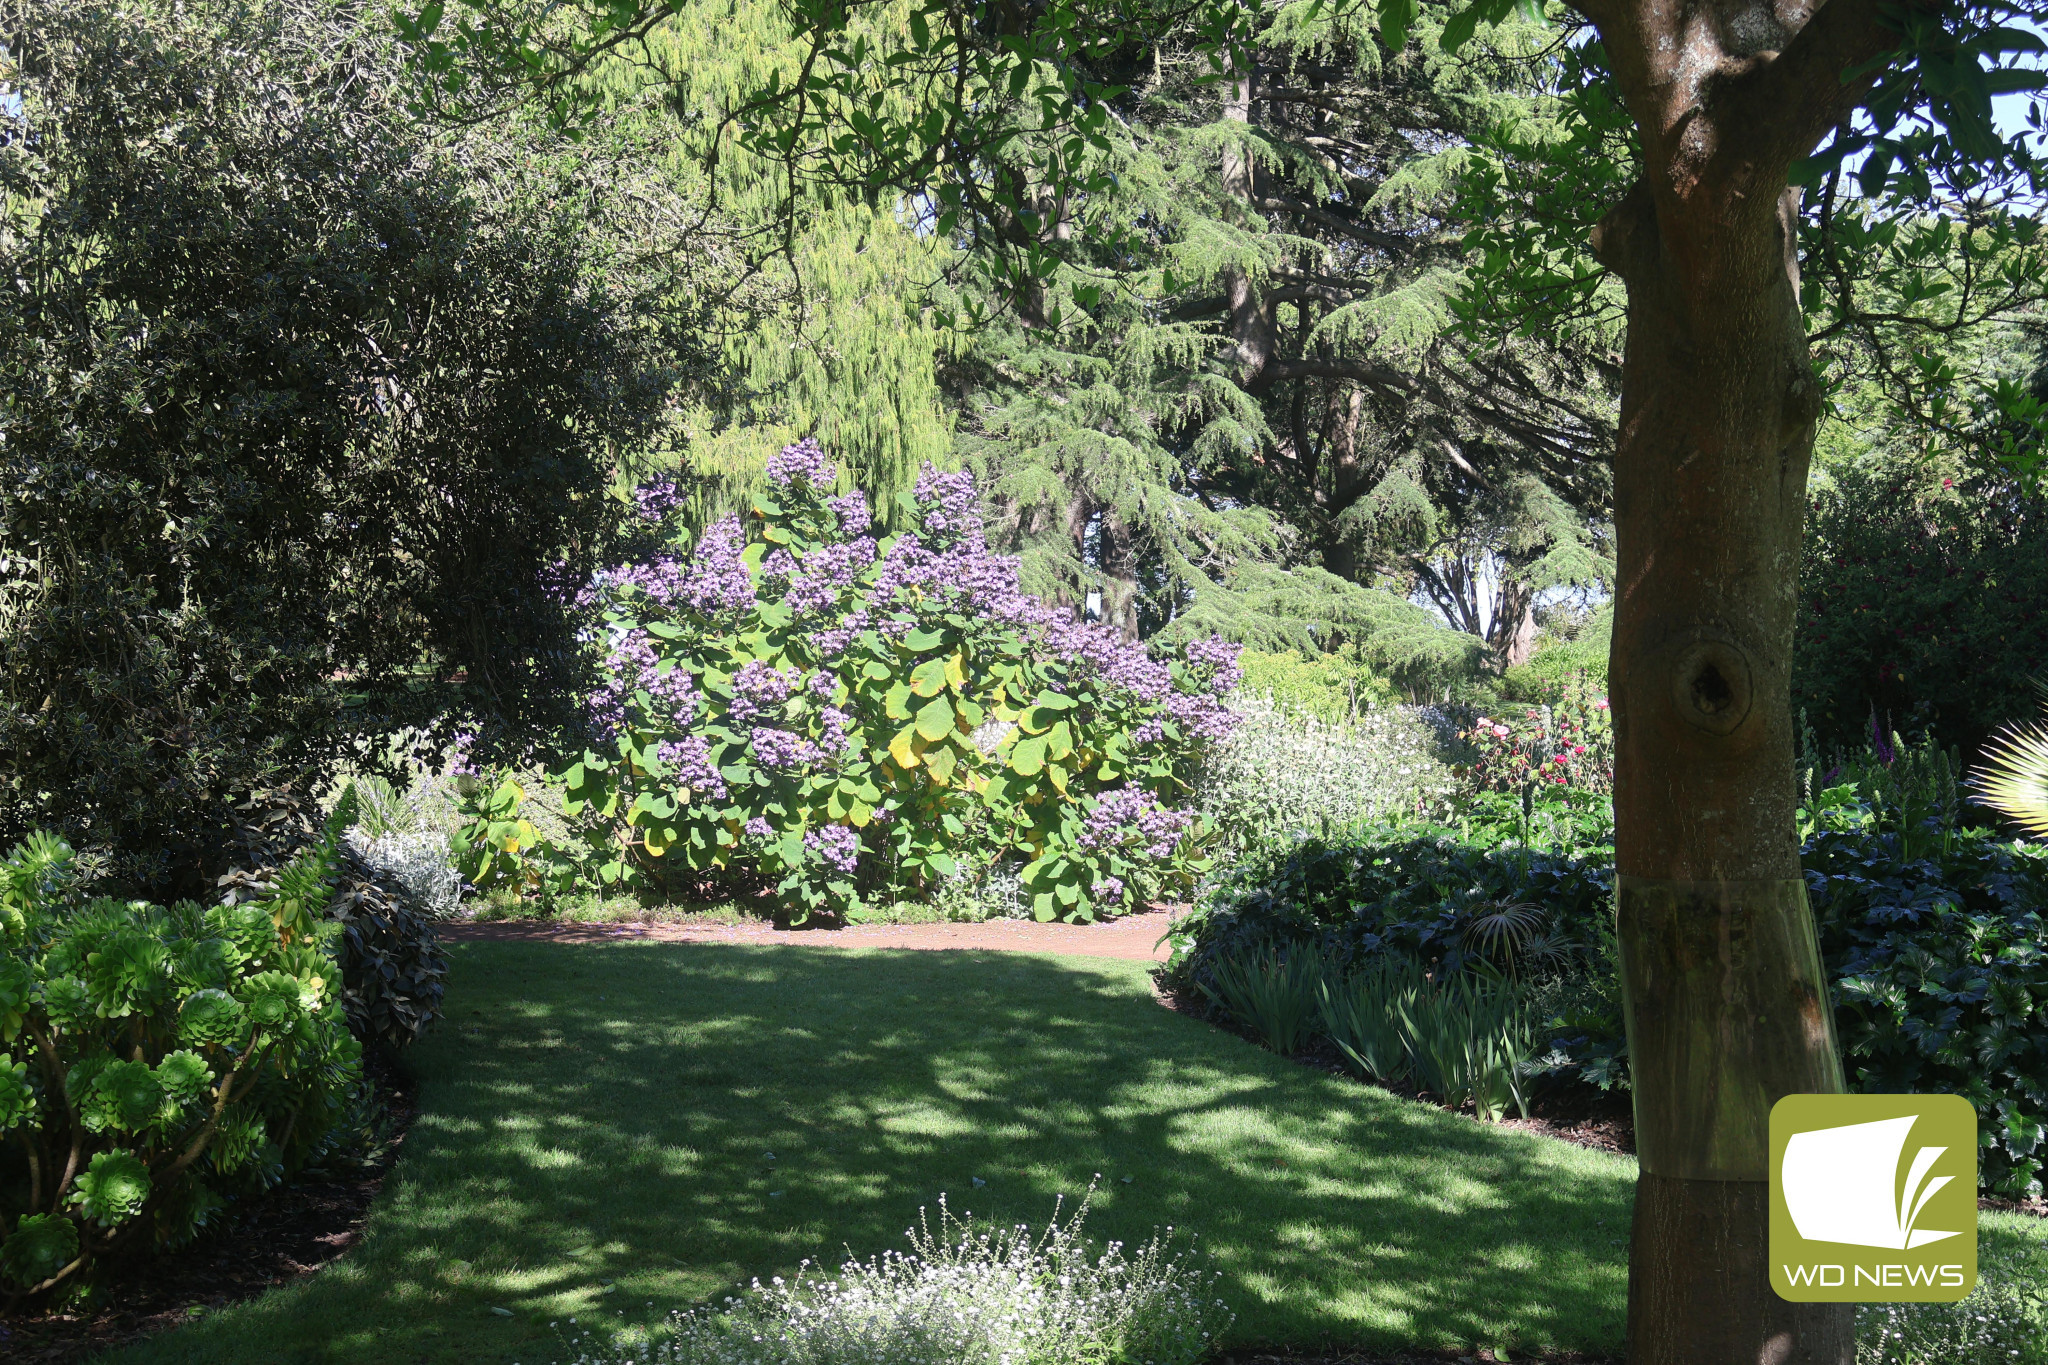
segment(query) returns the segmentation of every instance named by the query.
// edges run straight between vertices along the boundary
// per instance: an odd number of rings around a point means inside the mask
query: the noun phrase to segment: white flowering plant
[[[1858,1365],[2048,1365],[2048,1284],[2041,1267],[2006,1258],[1987,1257],[1980,1263],[1977,1287],[1961,1302],[1868,1304],[1858,1308]]]
[[[942,1196],[936,1229],[921,1211],[918,1225],[906,1231],[909,1250],[847,1261],[831,1276],[806,1261],[792,1278],[776,1277],[714,1307],[675,1315],[664,1340],[622,1352],[584,1333],[572,1365],[1194,1365],[1210,1354],[1234,1317],[1216,1294],[1217,1273],[1204,1268],[1192,1246],[1176,1249],[1173,1228],[1162,1229],[1134,1250],[1115,1240],[1103,1247],[1083,1235],[1087,1198],[1064,1220],[1058,1211],[1037,1235],[1026,1225],[992,1227],[950,1213]]]
[[[1197,811],[1216,827],[1223,843],[1240,847],[1288,834],[1323,834],[1367,824],[1396,822],[1405,817],[1441,812],[1453,791],[1453,773],[1436,754],[1440,746],[1432,727],[1416,708],[1390,705],[1367,708],[1350,720],[1329,720],[1275,700],[1270,694],[1238,692],[1229,703],[1239,722],[1231,733],[1207,750],[1197,785]]]

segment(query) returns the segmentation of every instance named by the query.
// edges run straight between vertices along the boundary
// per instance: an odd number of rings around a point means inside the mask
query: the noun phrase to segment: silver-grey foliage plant
[[[1265,834],[1316,833],[1415,814],[1440,807],[1452,790],[1451,772],[1437,755],[1439,740],[1429,720],[1416,707],[1398,706],[1369,709],[1347,722],[1330,722],[1275,702],[1268,695],[1235,696],[1230,704],[1241,720],[1234,732],[1214,747],[1205,765],[1199,793],[1200,812],[1222,830],[1226,843],[1242,845]]]
[[[806,1261],[791,1280],[776,1277],[714,1308],[674,1316],[670,1335],[655,1344],[623,1351],[583,1338],[574,1365],[1089,1365],[1115,1360],[1162,1365],[1191,1365],[1207,1356],[1233,1317],[1214,1293],[1216,1273],[1200,1268],[1192,1249],[1174,1250],[1173,1228],[1164,1229],[1133,1251],[1116,1241],[1100,1247],[1082,1234],[1087,1199],[1063,1222],[1059,1213],[1035,1236],[1025,1224],[995,1229],[949,1213],[942,1196],[936,1231],[923,1216],[906,1234],[911,1249],[844,1263],[830,1278]]]

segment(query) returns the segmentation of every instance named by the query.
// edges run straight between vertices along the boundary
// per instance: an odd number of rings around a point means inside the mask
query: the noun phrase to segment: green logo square
[[[1970,1103],[1955,1095],[1796,1095],[1782,1098],[1771,1111],[1770,1256],[1773,1288],[1783,1300],[1806,1302],[1954,1302],[1965,1298],[1975,1284],[1977,1268],[1977,1121]]]

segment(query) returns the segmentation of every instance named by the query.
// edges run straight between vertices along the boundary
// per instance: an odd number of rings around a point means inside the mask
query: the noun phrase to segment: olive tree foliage
[[[370,738],[470,715],[512,743],[550,723],[582,666],[553,585],[585,572],[620,518],[614,469],[652,427],[677,349],[639,307],[650,286],[619,253],[590,181],[604,175],[512,124],[446,135],[410,116],[386,16],[375,7],[306,0],[164,4],[151,0],[0,0],[0,77],[16,98],[0,119],[0,746],[0,843],[39,827],[61,830],[107,877],[138,888],[183,889],[219,866],[230,805],[250,790],[311,781]]]

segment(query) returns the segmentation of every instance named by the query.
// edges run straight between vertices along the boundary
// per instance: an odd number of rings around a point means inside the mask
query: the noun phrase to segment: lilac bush
[[[1202,823],[1184,809],[1199,756],[1234,724],[1225,699],[1238,680],[1235,645],[1206,639],[1167,659],[1021,591],[1016,559],[989,551],[972,476],[924,468],[911,500],[915,529],[881,536],[862,493],[837,493],[839,471],[814,441],[788,446],[768,462],[770,488],[750,513],[709,526],[687,550],[679,544],[599,575],[582,596],[595,615],[605,683],[589,700],[588,721],[597,741],[565,774],[574,806],[616,826],[616,852],[603,871],[612,881],[686,867],[694,878],[755,875],[774,883],[794,916],[855,906],[864,894],[921,895],[967,861],[1016,860],[1038,918],[1086,918],[1187,885],[1201,866]]]

